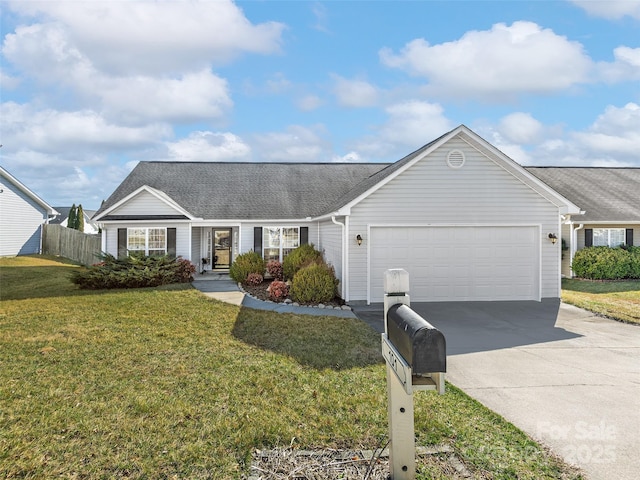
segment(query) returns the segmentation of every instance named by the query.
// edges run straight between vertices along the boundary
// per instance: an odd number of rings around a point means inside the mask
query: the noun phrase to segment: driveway
[[[505,302],[413,303],[411,307],[444,333],[447,342],[448,368],[446,379],[550,448],[569,462],[582,468],[590,479],[640,479],[640,332],[640,327],[601,318],[581,309],[554,301],[538,302]],[[378,331],[384,331],[381,304],[355,307],[356,314]]]

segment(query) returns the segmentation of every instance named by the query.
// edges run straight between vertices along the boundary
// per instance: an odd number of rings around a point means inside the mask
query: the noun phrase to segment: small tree
[[[70,209],[69,212],[67,220],[67,227],[72,229],[76,229],[77,207],[76,209],[75,202]]]
[[[84,217],[83,208],[81,204],[79,204],[76,211],[76,216],[75,220],[76,224],[75,229],[81,232],[84,232]]]

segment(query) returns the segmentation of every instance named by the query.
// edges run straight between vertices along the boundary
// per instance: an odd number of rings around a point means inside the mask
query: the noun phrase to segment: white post
[[[388,410],[390,441],[389,455],[390,465],[390,480],[415,480],[415,444],[413,396],[407,393],[404,387],[388,362],[386,369],[387,376]],[[385,335],[387,335],[387,312],[392,305],[400,304],[410,305],[409,294],[409,273],[402,269],[394,269],[385,271],[384,278],[384,313]]]

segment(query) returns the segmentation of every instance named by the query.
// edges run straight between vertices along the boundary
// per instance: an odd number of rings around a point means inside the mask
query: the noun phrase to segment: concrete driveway
[[[583,310],[554,301],[537,302],[501,302],[413,303],[411,307],[444,333],[447,342],[448,368],[446,379],[550,448],[569,462],[582,468],[590,479],[640,479],[640,327],[601,318]],[[382,305],[355,307],[356,314],[378,331],[383,331]]]

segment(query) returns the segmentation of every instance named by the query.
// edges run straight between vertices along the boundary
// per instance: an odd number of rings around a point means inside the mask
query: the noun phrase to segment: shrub
[[[313,263],[322,263],[324,262],[322,254],[320,251],[316,250],[313,244],[306,244],[298,247],[289,253],[283,260],[283,267],[284,279],[288,280],[292,280],[297,272],[301,269]]]
[[[263,281],[264,279],[263,275],[262,275],[258,273],[249,273],[245,281],[245,284],[251,286],[256,286],[260,285]]]
[[[640,246],[631,246],[626,248],[630,255],[629,270],[629,274],[630,278],[636,279],[640,279]]]
[[[578,251],[575,255],[572,264],[572,269],[577,277],[595,280],[605,280],[636,279],[640,278],[640,248],[636,247],[623,247],[612,248],[604,246],[588,247]]]
[[[75,271],[71,278],[72,282],[84,289],[140,288],[145,287],[154,287],[174,283],[187,283],[193,280],[193,273],[195,273],[195,266],[187,260],[166,255],[162,256],[146,256],[138,254],[133,254],[126,258],[120,259],[108,254],[102,255],[102,261],[86,269]]]
[[[327,302],[333,299],[336,295],[338,283],[333,268],[324,263],[314,263],[299,270],[295,275],[292,282],[290,294],[293,300],[300,303],[316,303]]]
[[[269,295],[272,300],[277,301],[282,301],[288,296],[289,292],[289,286],[285,282],[278,280],[274,280],[269,287]]]
[[[238,255],[231,265],[229,272],[230,277],[235,281],[239,283],[245,283],[249,274],[255,273],[263,275],[265,271],[265,263],[263,258],[256,252],[248,252],[243,254]]]
[[[279,261],[275,260],[271,260],[266,264],[266,269],[268,273],[273,279],[278,280],[283,280],[283,266]]]

